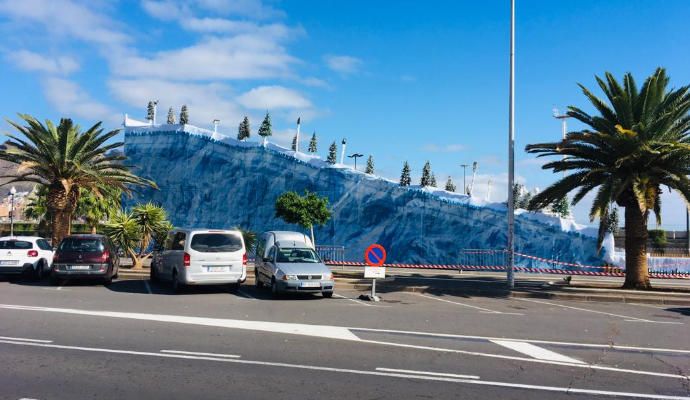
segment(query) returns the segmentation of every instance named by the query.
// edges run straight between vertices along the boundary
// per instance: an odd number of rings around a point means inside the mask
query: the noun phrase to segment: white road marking
[[[239,289],[237,291],[238,295],[239,294],[243,297],[254,300],[257,300],[256,297],[252,296],[249,294]]]
[[[63,287],[61,286],[59,286],[55,289],[58,290],[62,290]]]
[[[444,302],[461,306],[465,307],[479,310],[483,313],[492,314],[518,315],[525,315],[521,313],[504,312],[492,310],[486,308],[470,305],[463,303],[448,300],[436,297],[423,294],[418,294],[419,296],[435,300]]]
[[[339,298],[348,300],[354,303],[359,305],[364,306],[372,307],[373,305],[354,299],[352,299],[348,297],[340,295],[341,294],[334,293],[334,295],[332,296]]]
[[[208,326],[269,332],[310,336],[357,341],[360,339],[344,327],[290,323],[227,319],[196,317],[173,315],[102,311],[94,311],[74,309],[9,305],[3,304],[0,308],[22,310],[81,315],[101,317],[131,319]]]
[[[227,358],[239,358],[242,357],[238,355],[224,354],[214,353],[194,352],[174,350],[160,350],[161,353],[178,354],[190,355],[203,356],[222,357]]]
[[[376,368],[377,371],[392,372],[419,375],[423,375],[438,376],[455,378],[466,379],[480,379],[480,377],[475,375],[465,375],[446,373],[430,372],[426,371],[410,370],[399,369],[383,368]]]
[[[142,282],[144,283],[146,290],[149,293],[147,294],[152,294],[152,291],[150,286],[147,280],[143,280]]]
[[[569,357],[560,354],[534,345],[530,343],[526,342],[503,340],[491,340],[491,342],[529,356],[537,359],[578,364],[576,363],[584,364],[582,361]]]
[[[497,340],[505,340],[554,345],[570,347],[577,347],[600,348],[619,350],[626,350],[644,352],[654,352],[671,353],[690,354],[690,350],[681,349],[655,348],[640,347],[623,345],[607,344],[579,343],[572,342],[552,341],[533,339],[510,338],[492,337],[470,335],[466,335],[413,331],[393,330],[385,329],[367,328],[351,327],[347,329],[355,331],[360,331],[403,334],[436,337],[464,339]]]
[[[658,324],[677,325],[683,325],[683,323],[681,322],[667,321],[660,321],[644,320],[632,319],[630,320],[623,320],[626,322],[634,322],[653,323]]]
[[[524,301],[542,304],[575,310],[616,317],[624,319],[626,321],[646,322],[651,323],[666,323],[666,321],[656,321],[640,318],[623,315],[588,309],[560,304],[538,300],[522,298],[514,298],[515,300]]]
[[[36,339],[24,338],[10,337],[0,336],[0,339],[9,340],[23,341],[41,343],[51,343],[54,341],[50,340],[44,340]]]
[[[516,388],[564,393],[596,395],[665,400],[690,400],[690,397],[672,396],[640,393],[607,391],[566,387],[532,385],[509,382],[485,381],[477,379],[466,379],[438,376],[419,375],[377,371],[369,371],[299,364],[247,360],[178,354],[171,354],[111,349],[60,345],[37,343],[4,341],[0,340],[1,343],[25,346],[31,346],[57,349],[132,355],[210,361],[249,365],[258,365],[271,367],[288,368],[316,371],[387,377],[455,383],[475,384],[479,385],[512,388]]]

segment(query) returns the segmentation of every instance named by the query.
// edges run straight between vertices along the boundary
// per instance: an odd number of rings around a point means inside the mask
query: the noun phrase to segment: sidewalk
[[[653,290],[647,291],[621,290],[622,278],[586,277],[574,276],[569,284],[565,283],[563,275],[535,274],[515,274],[515,288],[511,291],[507,290],[505,283],[505,274],[490,272],[462,272],[454,271],[387,269],[387,278],[377,280],[377,293],[382,295],[392,292],[410,292],[457,295],[463,296],[513,297],[584,301],[618,302],[690,306],[690,280],[652,280]],[[371,279],[363,279],[363,268],[333,267],[337,287],[343,290],[355,290],[364,292],[371,290]],[[147,279],[149,274],[148,267],[136,272],[122,268],[119,273],[121,278],[138,279]],[[253,284],[253,266],[249,265],[247,284]]]

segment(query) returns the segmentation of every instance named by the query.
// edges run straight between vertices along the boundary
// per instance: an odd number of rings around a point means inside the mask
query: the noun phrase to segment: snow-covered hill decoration
[[[171,220],[176,226],[222,228],[238,226],[260,232],[265,230],[300,229],[274,218],[274,202],[280,194],[289,190],[302,192],[306,189],[328,197],[334,216],[328,224],[315,230],[317,244],[342,245],[346,250],[346,260],[362,261],[364,248],[373,243],[379,243],[387,248],[389,262],[414,263],[457,264],[462,249],[502,249],[506,242],[506,228],[505,205],[500,203],[487,204],[464,195],[433,188],[401,187],[395,182],[354,170],[341,164],[330,165],[319,157],[293,151],[270,143],[265,147],[256,142],[242,142],[217,133],[188,125],[163,125],[149,126],[133,123],[125,126],[125,153],[137,174],[154,180],[160,189],[139,191],[129,202],[152,201],[162,204],[169,212]],[[534,256],[592,265],[602,265],[603,254],[597,255],[595,231],[578,225],[571,221],[541,214],[522,212],[516,217],[516,251]]]

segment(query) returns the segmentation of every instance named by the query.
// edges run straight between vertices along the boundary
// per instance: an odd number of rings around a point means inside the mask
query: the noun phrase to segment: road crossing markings
[[[492,314],[516,315],[521,316],[525,314],[522,313],[504,312],[492,310],[486,308],[470,305],[463,303],[448,300],[436,297],[423,294],[418,294],[419,296],[430,299],[448,303],[453,304],[464,307],[473,309],[480,310],[481,313]]]
[[[503,340],[489,340],[493,343],[540,360],[544,360],[562,362],[577,364],[584,364],[582,361],[569,357],[560,354],[526,342]]]
[[[480,377],[475,375],[465,375],[448,373],[430,372],[426,371],[410,370],[401,369],[381,368],[376,368],[377,371],[390,372],[410,374],[417,375],[424,375],[446,377],[464,379],[480,379]]]
[[[678,322],[657,321],[629,316],[625,315],[617,314],[594,310],[560,304],[538,300],[522,298],[514,298],[515,300],[524,301],[553,306],[569,309],[586,312],[604,315],[617,317],[622,319],[627,322],[641,322],[663,324],[683,324]]]
[[[377,371],[370,371],[310,365],[260,361],[179,354],[172,354],[99,348],[58,345],[42,343],[0,341],[1,343],[59,349],[131,355],[211,361],[248,365],[257,365],[270,367],[287,368],[316,371],[385,377],[401,378],[453,383],[459,383],[498,387],[517,388],[571,394],[580,394],[635,398],[665,400],[690,400],[690,397],[640,393],[607,391],[590,389],[523,384],[512,382],[486,381],[478,379],[465,379],[433,375],[411,374]]]
[[[239,358],[242,357],[238,355],[224,354],[213,353],[195,352],[175,350],[160,350],[161,353],[176,354],[188,355],[205,356],[217,357],[230,358]]]

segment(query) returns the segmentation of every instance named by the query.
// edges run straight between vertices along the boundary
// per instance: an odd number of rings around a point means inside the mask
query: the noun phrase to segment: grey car
[[[269,286],[274,295],[284,292],[321,293],[326,298],[332,297],[335,285],[331,271],[321,260],[310,244],[304,241],[292,240],[270,240],[274,243],[265,250],[264,254],[256,263],[255,274],[257,287]]]

